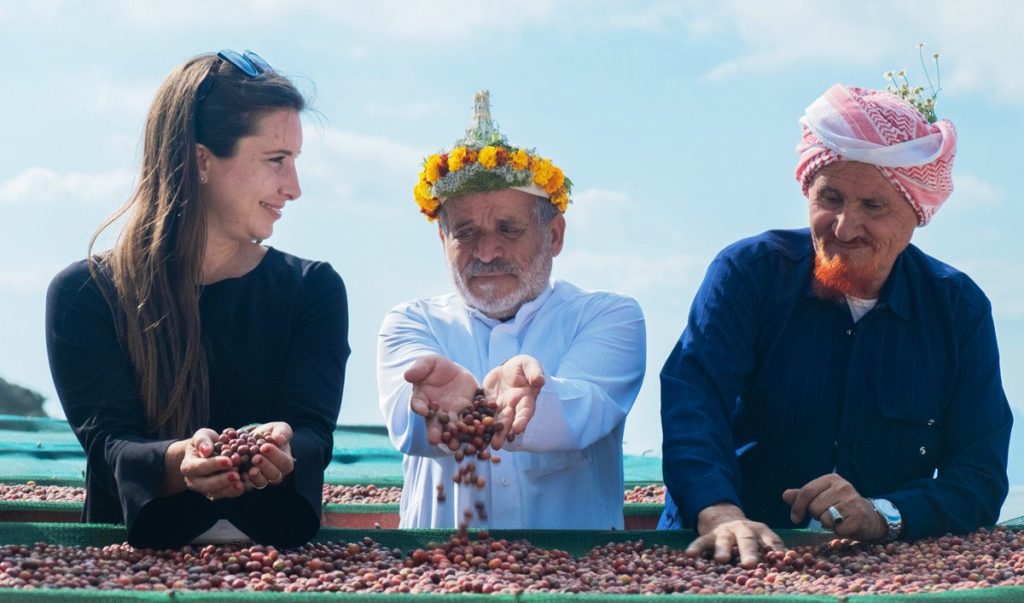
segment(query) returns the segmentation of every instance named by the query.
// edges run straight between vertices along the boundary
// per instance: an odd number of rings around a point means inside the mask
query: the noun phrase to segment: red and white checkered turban
[[[916,108],[893,93],[835,84],[810,105],[801,120],[803,140],[796,146],[799,158],[795,174],[805,196],[816,172],[826,165],[842,160],[857,161],[874,165],[904,196],[916,212],[919,226],[925,226],[953,191],[951,172],[956,148],[956,132],[952,123],[944,119],[930,125]]]

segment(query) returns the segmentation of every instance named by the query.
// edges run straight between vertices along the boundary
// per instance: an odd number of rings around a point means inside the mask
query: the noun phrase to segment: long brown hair
[[[117,334],[132,363],[151,437],[184,438],[209,421],[209,375],[202,341],[199,310],[200,283],[206,243],[206,218],[201,196],[196,143],[204,144],[217,157],[233,157],[240,138],[254,133],[259,119],[273,109],[304,110],[305,100],[287,78],[270,71],[253,78],[215,55],[199,55],[176,68],[161,85],[148,113],[145,129],[141,172],[137,186],[127,202],[100,226],[89,244],[90,269],[98,284],[100,269],[108,275],[113,288],[103,287],[114,314]],[[126,222],[112,250],[94,258],[92,249],[100,233],[127,213]]]

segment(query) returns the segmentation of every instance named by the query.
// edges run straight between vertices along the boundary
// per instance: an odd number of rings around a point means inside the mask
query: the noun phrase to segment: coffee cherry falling
[[[486,400],[483,389],[477,389],[471,404],[463,409],[453,418],[435,403],[431,403],[426,418],[428,424],[435,421],[442,426],[441,440],[453,453],[454,459],[458,465],[458,471],[452,478],[455,487],[468,486],[481,490],[486,487],[486,477],[477,474],[477,465],[472,459],[485,463],[500,463],[500,457],[494,454],[490,448],[490,444],[494,436],[504,430],[504,425],[496,419],[497,405]],[[481,522],[486,522],[488,517],[484,503],[480,501],[474,501],[475,514]],[[473,519],[474,512],[468,509],[463,509],[463,521],[458,525],[463,532]],[[448,499],[443,484],[437,486],[436,501],[444,504]],[[509,440],[513,439],[510,433]]]

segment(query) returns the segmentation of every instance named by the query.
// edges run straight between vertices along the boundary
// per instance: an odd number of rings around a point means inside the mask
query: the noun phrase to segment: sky
[[[298,167],[304,195],[288,206],[267,244],[302,257],[329,261],[345,280],[349,292],[352,346],[340,423],[382,424],[375,384],[375,337],[386,310],[403,301],[452,291],[435,228],[418,214],[411,193],[424,156],[451,146],[469,124],[474,91],[490,90],[492,114],[509,141],[553,159],[575,183],[563,253],[555,260],[554,275],[586,288],[610,290],[635,297],[644,309],[648,333],[647,377],[626,425],[625,452],[661,455],[658,372],[685,325],[687,311],[709,261],[727,244],[768,229],[806,227],[808,208],[793,177],[799,117],[807,105],[834,83],[884,88],[883,71],[906,68],[913,84],[926,84],[916,45],[941,55],[941,87],[936,112],[955,121],[960,139],[954,174],[956,191],[928,226],[914,232],[914,245],[971,275],[992,300],[1005,388],[1018,420],[1011,445],[1010,482],[1024,485],[1024,256],[1018,231],[1024,212],[1017,198],[1023,187],[1019,142],[1024,129],[1024,77],[1019,40],[1024,39],[1024,4],[1013,0],[852,2],[723,0],[704,1],[520,0],[515,2],[388,0],[360,2],[180,0],[176,2],[122,1],[0,0],[0,132],[0,309],[0,377],[43,393],[49,413],[62,417],[49,374],[43,333],[45,290],[54,273],[84,256],[96,227],[127,199],[136,177],[143,119],[154,92],[172,68],[191,56],[224,48],[255,50],[310,97],[315,110],[304,115],[305,143]],[[110,246],[117,231],[100,236],[97,250]]]

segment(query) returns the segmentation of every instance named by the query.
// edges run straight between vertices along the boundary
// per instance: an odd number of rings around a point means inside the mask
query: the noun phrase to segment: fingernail
[[[239,480],[239,477],[237,473],[230,473],[228,477],[229,482],[235,482]]]
[[[230,459],[226,458],[225,458],[220,461],[220,465],[225,468],[230,467],[232,464]]]

